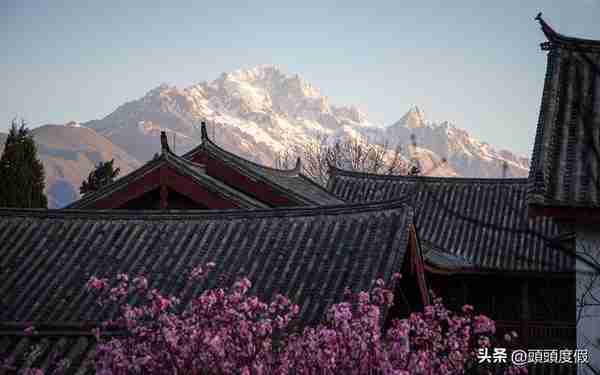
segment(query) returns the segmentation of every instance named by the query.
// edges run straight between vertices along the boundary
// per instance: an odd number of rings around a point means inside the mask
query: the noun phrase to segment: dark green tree
[[[102,187],[114,181],[120,172],[120,168],[114,168],[114,159],[110,160],[111,161],[100,162],[95,168],[88,176],[87,180],[84,180],[80,188],[80,193],[85,194],[89,192],[97,191]]]
[[[0,162],[0,207],[39,208],[47,208],[47,198],[44,193],[45,183],[45,175],[43,165],[37,156],[37,148],[31,133],[24,120],[19,121],[15,119],[11,121],[11,126]]]

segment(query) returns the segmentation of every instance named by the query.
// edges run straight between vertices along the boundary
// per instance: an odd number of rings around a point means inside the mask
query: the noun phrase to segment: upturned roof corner
[[[559,35],[543,18],[542,16],[542,12],[538,12],[538,13],[534,19],[534,20],[538,21],[542,29],[542,30],[549,41],[556,39]]]

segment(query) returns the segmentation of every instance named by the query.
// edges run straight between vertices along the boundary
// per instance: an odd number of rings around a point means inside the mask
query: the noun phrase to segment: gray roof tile
[[[252,291],[267,299],[277,292],[288,295],[303,307],[300,318],[301,324],[314,323],[323,317],[327,303],[341,300],[346,285],[355,290],[368,289],[373,278],[382,277],[389,280],[393,272],[400,271],[408,240],[408,229],[413,217],[412,209],[401,201],[386,203],[321,207],[256,210],[169,211],[61,210],[20,210],[0,209],[0,321],[48,321],[67,322],[108,318],[110,313],[97,307],[91,295],[82,289],[90,276],[113,276],[121,272],[146,275],[154,284],[166,293],[177,293],[183,289],[185,278],[193,266],[215,260],[217,267],[211,277],[198,285],[197,289],[216,285],[215,274],[226,276],[227,285],[237,277],[247,275],[254,283]]]
[[[333,194],[349,202],[373,202],[390,199],[405,199],[415,208],[415,224],[426,258],[431,262],[450,268],[467,268],[471,265],[479,270],[526,271],[548,271],[565,272],[573,270],[573,257],[566,254],[572,247],[572,241],[561,242],[559,226],[550,218],[529,218],[527,208],[527,179],[492,179],[432,177],[388,176],[346,171],[332,168],[329,187]],[[452,258],[440,258],[440,254],[432,253],[428,256],[428,249],[447,254]]]
[[[600,41],[582,39],[567,37],[557,33],[539,17],[540,23],[548,41],[542,44],[542,48],[548,51],[547,67],[540,111],[529,177],[529,202],[534,205],[545,207],[600,207],[600,147],[598,135],[600,128]]]

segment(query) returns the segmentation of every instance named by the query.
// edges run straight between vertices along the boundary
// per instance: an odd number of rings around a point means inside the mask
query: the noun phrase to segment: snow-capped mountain
[[[497,150],[488,144],[470,137],[467,132],[447,123],[438,124],[427,122],[424,112],[416,107],[409,110],[399,121],[388,127],[370,122],[365,114],[353,106],[335,106],[315,87],[297,75],[290,75],[273,66],[261,66],[222,74],[211,82],[202,82],[182,89],[165,84],[151,90],[142,98],[123,104],[105,118],[81,124],[97,131],[139,160],[149,160],[159,148],[158,136],[161,130],[166,130],[178,153],[182,153],[197,145],[200,140],[200,121],[208,121],[210,135],[220,144],[230,150],[262,163],[271,164],[275,154],[286,149],[291,145],[311,141],[317,135],[362,137],[372,139],[388,139],[390,143],[401,142],[406,158],[415,157],[421,161],[423,170],[431,169],[446,157],[447,164],[432,174],[495,177],[503,175],[503,163],[508,165],[505,176],[526,176],[529,160],[505,150]],[[411,133],[416,136],[418,148],[411,147]]]
[[[271,163],[274,153],[284,150],[291,144],[310,141],[317,134],[339,135],[345,133],[349,135],[362,128],[374,127],[356,107],[334,107],[316,88],[297,75],[290,76],[271,66],[262,66],[251,69],[225,73],[210,83],[204,82],[182,89],[164,84],[148,92],[143,98],[125,104],[103,119],[89,122],[83,125],[97,130],[140,160],[148,160],[157,149],[156,137],[162,129],[168,132],[176,144],[177,152],[183,152],[198,144],[200,137],[200,121],[207,121],[220,142],[253,159],[267,163]]]
[[[419,147],[429,150],[438,156],[447,159],[447,163],[459,175],[473,177],[523,177],[527,175],[529,164],[528,158],[518,156],[507,150],[498,150],[487,143],[471,137],[465,130],[458,128],[454,125],[447,122],[443,122],[439,124],[427,122],[424,111],[417,107],[413,107],[397,122],[386,128],[385,132],[389,137],[408,141],[413,135]]]

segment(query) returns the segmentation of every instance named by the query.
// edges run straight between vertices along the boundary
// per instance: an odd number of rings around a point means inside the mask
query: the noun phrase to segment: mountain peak
[[[249,68],[238,69],[231,72],[223,72],[220,78],[222,80],[237,81],[249,83],[264,81],[280,81],[288,77],[278,66],[265,64]]]
[[[424,111],[417,106],[413,106],[402,116],[398,122],[392,126],[401,126],[412,129],[417,128],[423,127],[426,125],[425,120],[425,115]]]

